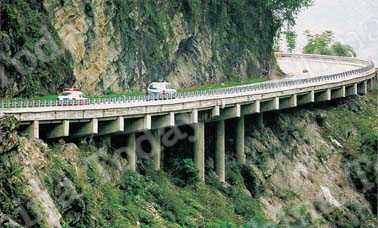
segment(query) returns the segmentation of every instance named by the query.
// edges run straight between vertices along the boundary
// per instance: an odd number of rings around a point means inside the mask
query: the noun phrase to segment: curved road
[[[278,57],[277,61],[282,71],[289,76],[300,77],[310,77],[323,75],[330,74],[334,74],[357,69],[363,67],[365,64],[348,63],[344,61],[334,61],[318,60],[310,59],[305,56],[300,56],[297,58],[293,58],[289,56],[285,56],[283,57]],[[307,70],[309,73],[303,73],[303,70]]]

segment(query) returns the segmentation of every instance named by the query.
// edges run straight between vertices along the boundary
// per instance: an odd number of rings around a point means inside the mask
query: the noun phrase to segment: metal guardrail
[[[271,81],[248,85],[226,88],[189,92],[178,93],[174,95],[156,96],[124,96],[109,98],[90,98],[85,101],[67,101],[61,102],[57,100],[23,100],[19,101],[15,100],[11,101],[0,101],[0,109],[15,108],[45,107],[64,106],[71,106],[105,104],[127,103],[144,102],[152,101],[156,100],[177,99],[199,97],[205,96],[224,95],[241,93],[246,92],[270,90],[286,87],[310,84],[338,80],[365,73],[375,68],[374,63],[369,61],[359,60],[354,58],[313,55],[285,54],[281,54],[280,57],[303,58],[307,58],[328,60],[337,61],[348,61],[362,63],[367,65],[358,69],[357,69],[335,74],[317,76],[309,78],[293,79],[287,79],[275,81]]]

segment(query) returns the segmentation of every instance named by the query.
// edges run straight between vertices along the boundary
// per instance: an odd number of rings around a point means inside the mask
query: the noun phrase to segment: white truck
[[[58,97],[59,104],[64,104],[62,105],[68,104],[66,105],[73,104],[80,105],[87,104],[88,102],[88,98],[85,97],[83,93],[79,89],[75,88],[65,88],[63,92]]]
[[[176,89],[173,88],[169,82],[153,82],[148,86],[147,90],[147,94],[153,97],[160,98],[175,98],[177,93]]]

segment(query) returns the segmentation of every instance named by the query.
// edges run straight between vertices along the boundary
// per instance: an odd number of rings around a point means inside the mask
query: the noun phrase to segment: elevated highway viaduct
[[[310,55],[290,55],[282,54],[279,58],[280,67],[292,77],[284,79],[255,84],[222,89],[178,94],[174,99],[160,99],[156,100],[146,96],[99,99],[90,99],[89,104],[83,105],[68,104],[63,105],[53,101],[28,101],[0,102],[1,113],[14,116],[21,122],[21,131],[30,137],[46,139],[50,138],[98,136],[105,137],[116,135],[124,135],[127,146],[129,169],[136,171],[137,152],[136,137],[137,132],[147,132],[152,146],[152,152],[155,169],[161,169],[161,161],[162,146],[166,146],[162,140],[161,129],[187,125],[192,127],[194,132],[193,143],[194,162],[199,171],[200,177],[203,181],[205,177],[205,127],[207,122],[213,122],[216,126],[215,149],[215,168],[220,181],[225,182],[225,120],[234,119],[236,128],[235,143],[236,158],[243,164],[246,160],[244,150],[245,116],[253,114],[256,118],[258,125],[263,125],[263,112],[293,108],[310,103],[328,101],[349,96],[364,95],[377,81],[377,71],[372,62],[351,58]],[[308,73],[304,74],[302,69],[307,69]]]

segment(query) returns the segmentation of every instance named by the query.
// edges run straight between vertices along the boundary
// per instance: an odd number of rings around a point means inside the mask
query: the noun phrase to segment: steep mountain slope
[[[74,84],[88,93],[103,93],[109,91],[123,91],[131,87],[143,87],[150,81],[169,80],[176,85],[185,86],[203,82],[214,82],[237,78],[244,78],[254,76],[266,76],[274,70],[273,44],[277,33],[284,23],[291,21],[300,8],[308,4],[311,0],[281,1],[277,2],[273,1],[221,0],[161,0],[157,1],[143,0],[48,0],[41,1],[28,0],[1,0],[0,16],[0,81],[3,89],[0,96],[45,94],[56,91],[66,85]]]
[[[88,90],[101,89],[121,90],[130,86],[142,86],[150,81],[166,79],[180,85],[191,85],[195,83],[207,81],[220,81],[232,77],[246,77],[255,74],[268,74],[273,64],[272,55],[273,39],[278,28],[273,23],[273,18],[269,10],[255,4],[239,3],[243,6],[234,5],[221,1],[139,1],[135,0],[93,1],[83,1],[75,0],[62,3],[56,0],[49,0],[44,3],[53,18],[52,22],[63,42],[74,58],[74,71],[80,85]]]
[[[235,160],[232,131],[227,138],[227,186],[218,182],[211,166],[212,156],[207,156],[207,185],[197,183],[198,176],[191,160],[186,157],[191,152],[185,141],[179,142],[180,146],[165,150],[165,156],[172,155],[171,162],[164,158],[164,171],[158,172],[152,170],[148,161],[140,159],[138,163],[139,174],[126,171],[127,161],[106,143],[89,139],[71,143],[63,142],[46,144],[38,140],[28,140],[15,134],[16,122],[9,118],[1,121],[0,166],[0,225],[34,223],[51,226],[59,222],[62,226],[95,227],[132,225],[137,226],[174,227],[195,225],[216,227],[230,225],[239,225],[280,227],[374,227],[377,216],[376,206],[377,178],[376,166],[377,162],[376,153],[378,142],[378,115],[377,90],[366,97],[349,98],[329,103],[276,113],[266,113],[263,127],[258,130],[253,116],[246,120],[247,128],[246,143],[247,165],[240,165]],[[233,121],[227,123],[232,130]]]
[[[72,60],[70,54],[66,51],[61,42],[54,29],[50,24],[48,15],[40,1],[28,1],[24,0],[16,1],[0,0],[0,97],[9,96],[23,96],[52,93],[74,83],[74,78],[72,72]]]

